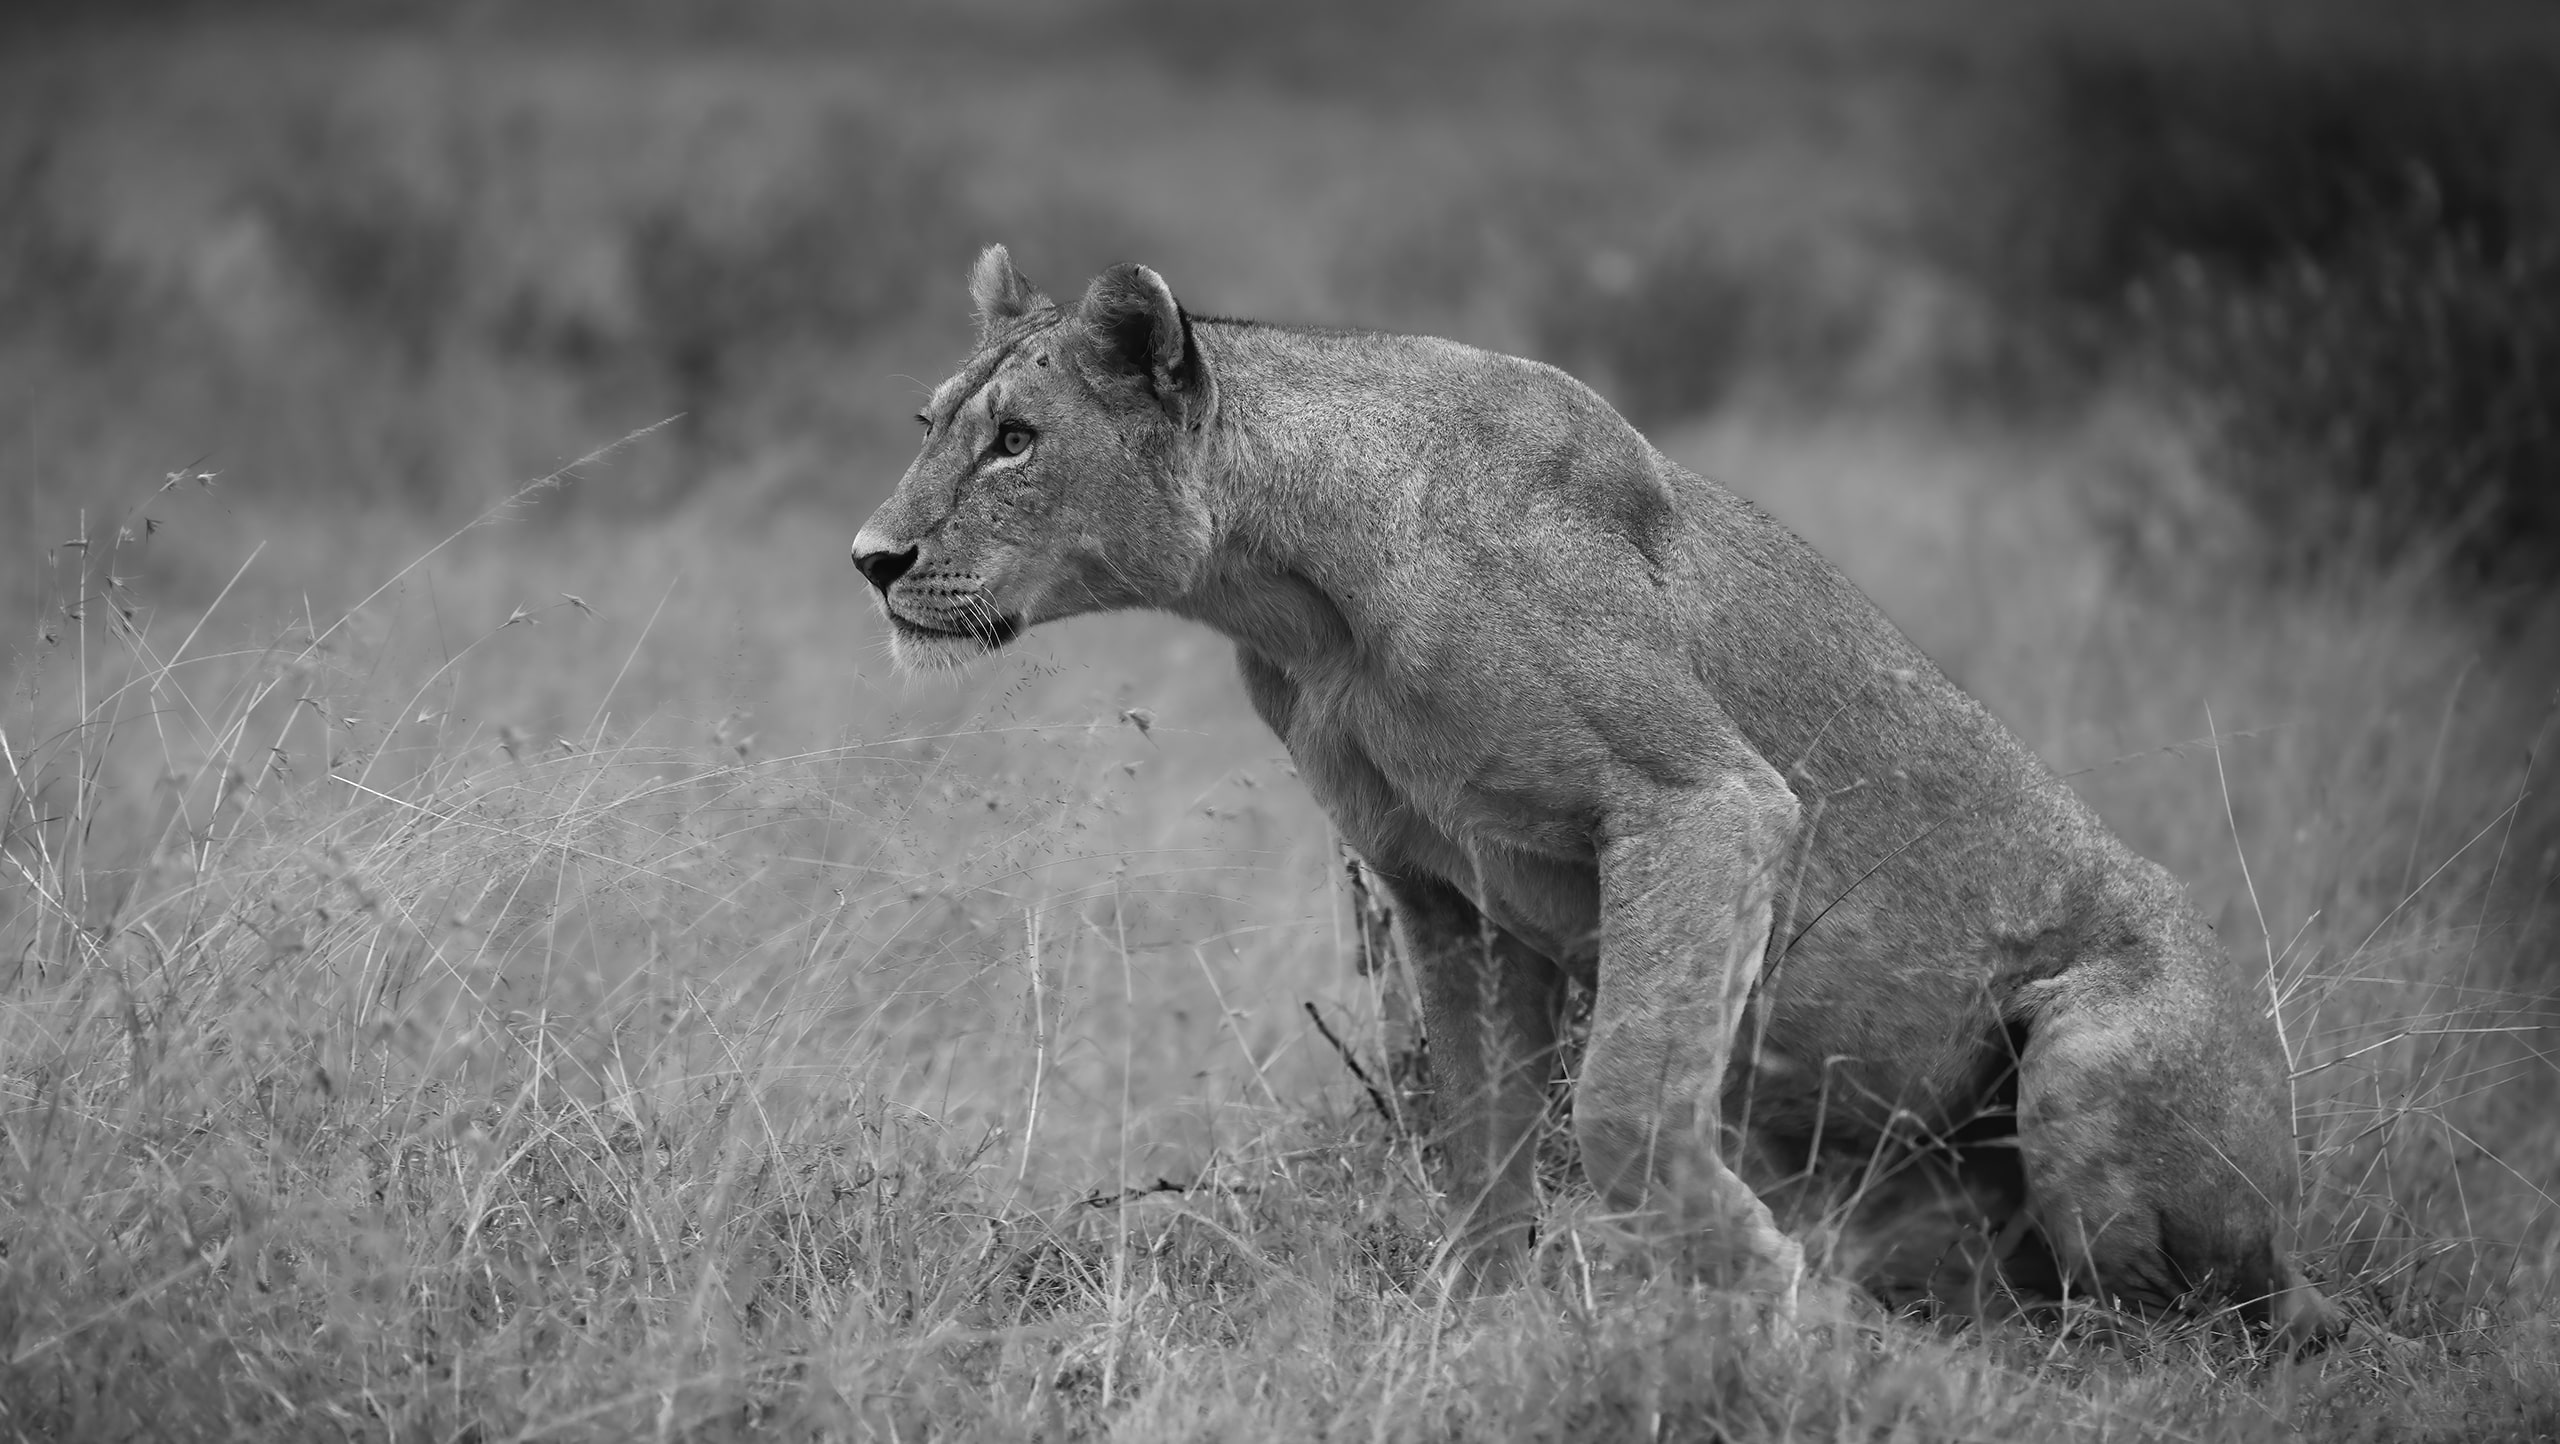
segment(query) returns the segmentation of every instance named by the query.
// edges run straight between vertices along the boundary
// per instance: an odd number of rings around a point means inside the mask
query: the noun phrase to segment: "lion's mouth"
[[[919,622],[892,609],[884,609],[893,627],[903,635],[937,640],[974,642],[991,650],[1003,646],[1020,633],[1023,623],[1018,616],[991,613],[981,618],[970,618],[955,626]]]

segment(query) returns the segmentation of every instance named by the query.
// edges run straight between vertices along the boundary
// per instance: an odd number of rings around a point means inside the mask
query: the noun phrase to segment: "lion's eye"
[[[932,421],[929,415],[924,413],[917,413],[915,418],[926,432],[930,433],[932,426]]]
[[[999,434],[998,447],[1005,456],[1017,456],[1028,450],[1034,438],[1032,430],[1021,426],[1008,426]]]

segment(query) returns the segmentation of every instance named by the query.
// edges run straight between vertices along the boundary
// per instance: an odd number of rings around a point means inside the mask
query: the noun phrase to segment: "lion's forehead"
[[[945,381],[934,393],[928,405],[928,413],[938,425],[947,425],[995,386],[995,368],[972,365]]]
[[[966,371],[946,379],[932,394],[926,408],[929,415],[939,420],[947,417],[953,413],[971,390]]]
[[[1004,379],[1038,363],[1050,349],[1050,325],[1019,327],[981,349],[933,391],[926,408],[937,424],[945,424],[992,391],[992,400],[1000,400],[1005,392]]]

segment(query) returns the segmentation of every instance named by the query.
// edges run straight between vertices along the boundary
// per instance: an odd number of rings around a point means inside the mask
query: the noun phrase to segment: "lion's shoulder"
[[[1203,318],[1199,330],[1225,388],[1254,419],[1257,439],[1314,461],[1330,484],[1314,501],[1352,522],[1351,512],[1417,487],[1429,519],[1443,529],[1491,539],[1519,528],[1576,519],[1583,534],[1620,534],[1635,545],[1635,557],[1596,563],[1621,569],[1658,553],[1659,530],[1670,521],[1675,489],[1698,486],[1704,507],[1733,506],[1738,499],[1681,472],[1591,387],[1554,365],[1446,338],[1394,331]],[[1362,532],[1340,533],[1346,545],[1365,545]]]

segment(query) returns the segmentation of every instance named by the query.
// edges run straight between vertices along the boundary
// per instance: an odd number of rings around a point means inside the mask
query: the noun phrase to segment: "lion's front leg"
[[[1720,1100],[1734,1040],[1768,944],[1778,871],[1797,826],[1797,802],[1776,773],[1764,768],[1619,811],[1605,820],[1599,850],[1601,917],[1600,959],[1589,1045],[1575,1100],[1575,1127],[1586,1171],[1609,1204],[1667,1232],[1711,1270],[1791,1296],[1802,1269],[1802,1248],[1778,1229],[1769,1210],[1723,1159]]]
[[[1487,921],[1464,895],[1435,879],[1380,875],[1420,991],[1429,1046],[1451,1236],[1462,1280],[1470,1289],[1508,1284],[1524,1257],[1536,1223],[1535,1154],[1548,1083],[1554,1075],[1561,976],[1551,962]]]

